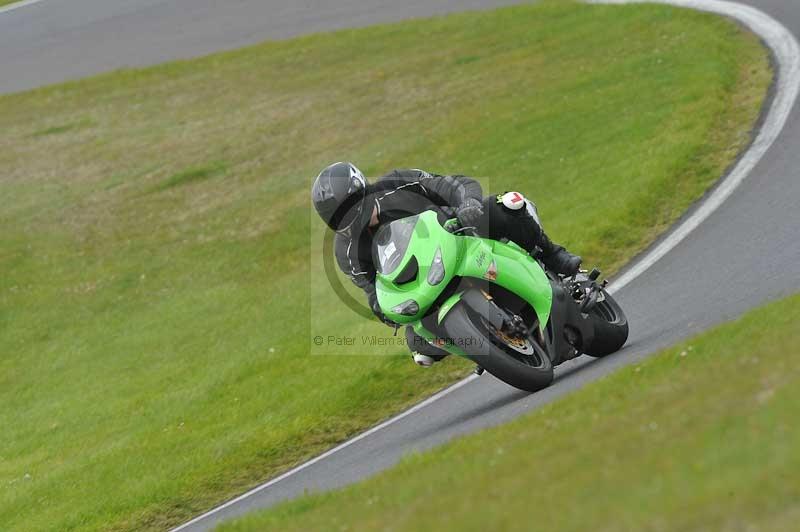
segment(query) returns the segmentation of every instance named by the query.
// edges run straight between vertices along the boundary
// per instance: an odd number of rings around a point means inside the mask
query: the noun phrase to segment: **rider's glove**
[[[481,202],[474,198],[468,198],[456,211],[456,215],[458,220],[463,227],[477,227],[484,213],[483,207]]]
[[[377,300],[377,296],[373,291],[368,297],[368,302],[372,311],[377,318],[385,324],[392,327],[396,327],[398,325],[393,321],[391,320],[383,313]]]

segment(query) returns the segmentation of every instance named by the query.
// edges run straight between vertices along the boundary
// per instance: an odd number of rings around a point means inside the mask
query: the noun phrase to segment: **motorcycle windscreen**
[[[373,262],[379,274],[388,275],[394,272],[401,263],[405,255],[417,224],[419,217],[418,215],[397,220],[381,227],[373,239]]]

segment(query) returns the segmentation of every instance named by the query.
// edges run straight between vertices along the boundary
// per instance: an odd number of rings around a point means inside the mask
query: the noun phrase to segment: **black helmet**
[[[360,170],[352,164],[347,162],[340,162],[331,165],[324,169],[317,177],[312,187],[312,199],[315,209],[326,224],[335,231],[340,232],[349,228],[360,216],[363,210],[366,193],[366,180]]]

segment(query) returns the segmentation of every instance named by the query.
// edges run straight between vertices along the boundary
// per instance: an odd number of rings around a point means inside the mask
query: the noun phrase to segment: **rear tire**
[[[589,317],[593,324],[594,330],[594,337],[592,343],[584,350],[585,354],[595,357],[602,357],[614,353],[623,347],[628,338],[629,328],[626,316],[619,304],[603,289],[604,300],[597,303],[589,312]]]
[[[532,336],[514,341],[504,341],[503,336],[484,318],[470,308],[465,302],[461,301],[450,311],[444,321],[443,326],[448,335],[468,358],[499,379],[512,386],[530,392],[535,392],[549,386],[553,380],[553,368],[552,363],[545,350]]]

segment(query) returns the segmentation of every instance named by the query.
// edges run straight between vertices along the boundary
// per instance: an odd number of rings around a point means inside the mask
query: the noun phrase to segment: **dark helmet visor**
[[[338,207],[331,220],[331,226],[338,232],[343,232],[350,228],[353,224],[360,216],[363,211],[366,192],[366,182],[363,176],[359,173],[352,173],[351,176],[347,199]]]

